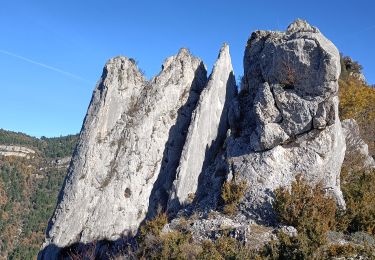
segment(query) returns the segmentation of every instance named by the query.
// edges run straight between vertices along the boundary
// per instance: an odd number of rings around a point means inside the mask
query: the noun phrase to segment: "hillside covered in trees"
[[[77,141],[78,135],[71,135],[63,137],[51,138],[35,138],[22,133],[17,133],[0,129],[0,145],[25,147],[34,150],[35,154],[28,158],[13,156],[0,156],[0,259],[33,259],[36,255],[42,243],[47,222],[55,206],[58,192],[60,189],[66,173],[66,168]]]

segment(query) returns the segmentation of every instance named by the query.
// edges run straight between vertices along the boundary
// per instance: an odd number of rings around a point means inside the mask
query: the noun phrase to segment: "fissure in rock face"
[[[301,20],[296,20],[285,32],[257,31],[252,34],[246,46],[244,57],[244,74],[238,95],[228,45],[222,47],[209,79],[202,61],[192,55],[185,48],[165,61],[160,74],[149,81],[140,73],[133,60],[123,57],[116,57],[106,64],[102,77],[95,90],[80,135],[80,140],[74,155],[55,211],[48,226],[46,242],[39,258],[46,259],[57,254],[60,249],[76,243],[85,243],[100,240],[115,240],[125,235],[134,235],[144,218],[154,216],[160,209],[169,212],[171,217],[183,207],[193,206],[204,210],[216,208],[223,180],[231,179],[235,182],[245,180],[248,188],[238,210],[239,218],[246,221],[257,220],[272,222],[274,217],[271,205],[274,190],[281,186],[289,186],[297,175],[301,175],[312,184],[321,182],[326,190],[335,197],[340,207],[346,207],[340,188],[339,175],[345,152],[345,140],[338,114],[338,78],[340,74],[340,57],[337,49],[318,29]],[[354,128],[347,124],[347,134]]]

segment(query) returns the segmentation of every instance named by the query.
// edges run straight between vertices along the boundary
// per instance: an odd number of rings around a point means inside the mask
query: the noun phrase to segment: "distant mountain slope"
[[[28,147],[28,148],[37,149],[42,157],[49,157],[51,158],[71,156],[73,149],[74,149],[78,139],[78,135],[70,135],[58,137],[48,138],[45,137],[37,138],[18,132],[14,132],[0,129],[0,145],[18,145]]]
[[[27,157],[13,156],[6,156],[0,155],[0,259],[33,259],[39,250],[43,239],[46,226],[49,218],[55,206],[58,192],[62,184],[71,155],[75,147],[79,135],[72,135],[61,137],[40,139],[23,134],[0,129],[0,154],[7,154],[1,152],[5,149],[17,151],[21,150],[28,151],[36,151]]]

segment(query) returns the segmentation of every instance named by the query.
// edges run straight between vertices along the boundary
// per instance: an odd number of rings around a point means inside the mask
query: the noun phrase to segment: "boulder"
[[[301,20],[295,20],[285,32],[259,31],[254,32],[248,41],[244,57],[244,75],[238,100],[239,105],[230,106],[241,109],[240,113],[234,111],[229,113],[231,117],[241,114],[236,118],[230,118],[229,122],[238,121],[232,128],[241,129],[227,139],[226,156],[235,181],[244,180],[248,183],[248,190],[241,206],[242,211],[254,218],[267,221],[274,220],[272,206],[273,192],[277,187],[289,187],[297,175],[301,175],[312,185],[322,182],[325,190],[333,195],[340,207],[344,208],[345,204],[340,187],[340,171],[345,152],[345,140],[338,114],[338,80],[340,73],[340,56],[336,47],[320,33],[318,29]]]

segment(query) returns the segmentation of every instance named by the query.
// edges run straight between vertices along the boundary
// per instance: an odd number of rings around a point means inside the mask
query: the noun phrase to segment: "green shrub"
[[[245,180],[238,182],[238,183],[233,180],[229,181],[227,181],[223,183],[221,194],[221,198],[224,205],[224,206],[223,210],[225,214],[230,214],[228,215],[234,214],[239,203],[243,197],[244,197],[247,186],[247,184]]]
[[[235,258],[239,251],[241,247],[240,243],[234,238],[228,236],[224,236],[219,238],[215,241],[215,245],[216,247],[218,252],[226,259],[235,259]]]
[[[322,248],[319,252],[317,252],[315,260],[316,259],[375,259],[375,252],[374,248],[367,245],[361,245],[349,243],[344,243],[346,244],[331,244],[327,246]]]
[[[201,252],[201,248],[197,245],[193,243],[191,235],[189,233],[185,233],[174,231],[175,232],[164,233],[157,236],[149,234],[146,236],[138,253],[139,257],[142,259],[195,259],[200,252]]]
[[[351,172],[344,168],[341,173],[341,186],[347,206],[346,213],[338,217],[338,229],[349,232],[364,231],[372,235],[375,235],[375,199],[374,201],[375,193],[375,170],[368,171]]]
[[[308,231],[312,228],[317,229],[317,223],[320,223],[322,231],[326,232],[327,231],[334,226],[335,222],[336,206],[334,199],[329,197],[323,189],[321,184],[314,185],[316,187],[311,187],[301,176],[297,176],[296,180],[292,184],[290,190],[282,187],[275,190],[275,199],[273,203],[273,207],[277,215],[280,222],[286,225],[294,226],[299,231]]]
[[[308,257],[313,254],[317,247],[311,248],[313,247],[309,245],[309,240],[304,233],[300,233],[295,237],[291,237],[283,232],[279,232],[277,235],[278,240],[277,249],[278,254],[280,259],[309,259]]]
[[[212,241],[208,240],[206,240],[202,242],[202,251],[197,258],[198,259],[203,260],[207,259],[218,260],[224,260],[224,258],[218,251],[215,245]]]
[[[328,257],[332,258],[333,257],[347,257],[352,256],[353,258],[357,252],[356,248],[351,244],[344,244],[340,245],[334,244],[336,245],[330,245],[328,248],[325,253],[327,256]]]
[[[277,214],[280,223],[295,227],[298,232],[298,236],[290,238],[282,232],[277,235],[280,242],[280,255],[290,258],[292,253],[299,257],[306,256],[314,252],[317,248],[326,243],[327,239],[327,231],[334,227],[335,223],[336,209],[335,201],[327,196],[322,188],[321,183],[312,188],[300,176],[291,184],[291,189],[281,188],[275,190],[275,199],[273,205],[274,209]]]
[[[168,218],[166,213],[159,213],[155,218],[151,220],[147,220],[144,225],[141,226],[139,231],[141,239],[142,237],[143,239],[146,235],[150,235],[159,236],[163,227],[168,223]]]

